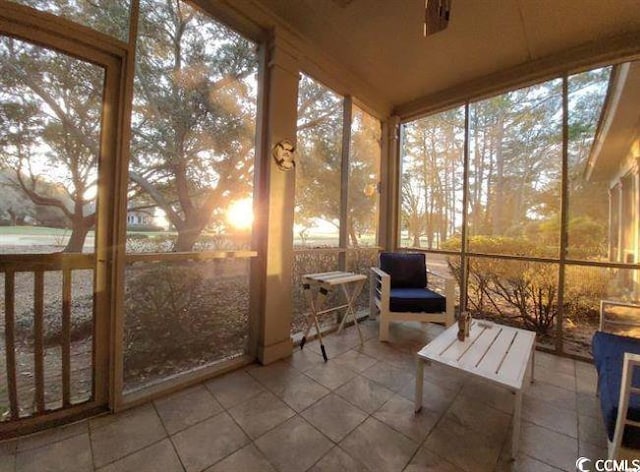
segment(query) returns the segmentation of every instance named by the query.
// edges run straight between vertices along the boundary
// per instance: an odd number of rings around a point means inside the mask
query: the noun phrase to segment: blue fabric
[[[619,397],[621,388],[623,361],[625,352],[640,354],[640,339],[622,336],[599,331],[593,336],[592,345],[592,352],[598,374],[598,382],[600,394],[600,402],[609,440],[613,440],[619,404]],[[627,426],[623,438],[623,445],[635,449],[640,448],[640,428]],[[636,421],[640,421],[640,395],[631,395],[627,418]],[[633,376],[632,385],[640,388],[640,369],[636,368]]]
[[[390,275],[390,280],[391,288],[424,288],[427,284],[426,261],[425,255],[421,253],[404,253],[382,252],[380,255],[380,269]]]
[[[446,298],[435,292],[425,288],[392,288],[390,292],[390,306],[389,308],[391,312],[404,312],[427,313],[440,313],[446,311]]]

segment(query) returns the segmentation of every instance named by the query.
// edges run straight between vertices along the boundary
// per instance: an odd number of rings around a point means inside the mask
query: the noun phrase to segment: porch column
[[[640,139],[637,139],[632,147],[632,155],[634,159],[633,164],[633,170],[634,186],[632,199],[634,209],[632,221],[633,235],[633,247],[634,258],[633,262],[636,264],[640,263],[640,175]],[[633,290],[632,295],[635,300],[640,299],[640,270],[632,270]]]
[[[289,170],[281,170],[272,156],[273,147],[284,139],[295,145],[297,124],[297,99],[299,76],[299,69],[296,57],[287,44],[280,40],[276,31],[272,36],[265,55],[265,81],[261,130],[262,146],[260,170],[264,175],[261,188],[257,188],[256,220],[256,243],[261,255],[257,263],[261,265],[253,282],[261,286],[254,292],[253,303],[258,305],[251,311],[258,314],[259,319],[256,327],[257,357],[262,364],[268,364],[290,355],[292,351],[290,332],[292,309],[293,228],[295,193],[295,167]]]

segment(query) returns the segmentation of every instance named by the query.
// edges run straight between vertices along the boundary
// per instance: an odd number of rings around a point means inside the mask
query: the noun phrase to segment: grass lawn
[[[67,228],[57,228],[42,226],[0,226],[0,235],[34,235],[67,236],[71,234],[71,229]],[[142,234],[149,236],[160,235],[177,235],[177,232],[153,231],[129,231],[129,233]],[[88,232],[88,237],[94,237],[94,232],[93,230]]]
[[[15,234],[26,235],[63,235],[72,231],[69,229],[65,229],[48,227],[40,226],[0,226],[0,235],[11,235]]]

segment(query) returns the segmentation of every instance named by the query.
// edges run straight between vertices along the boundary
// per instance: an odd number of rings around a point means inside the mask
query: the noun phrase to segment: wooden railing
[[[16,298],[16,273],[33,272],[33,311],[34,315],[33,332],[34,380],[35,386],[34,415],[46,412],[45,396],[44,353],[45,349],[44,336],[44,272],[62,271],[62,298],[61,331],[62,409],[71,406],[71,316],[72,272],[76,270],[93,270],[95,266],[95,254],[56,254],[44,254],[0,255],[0,273],[4,275],[4,333],[7,387],[9,404],[10,420],[20,419],[20,400],[18,394],[18,381],[16,367]]]
[[[232,251],[217,251],[195,252],[141,253],[128,253],[125,258],[127,264],[131,264],[139,262],[165,262],[188,261],[206,261],[216,259],[236,259],[257,257],[257,251],[247,250],[234,250]]]

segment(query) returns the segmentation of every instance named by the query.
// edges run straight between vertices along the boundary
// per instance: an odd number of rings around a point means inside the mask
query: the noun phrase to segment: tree
[[[106,1],[86,0],[18,0],[20,4],[27,5],[35,9],[48,12],[94,29],[112,36],[123,41],[127,40],[129,21],[129,11],[132,0],[110,0]]]
[[[178,234],[174,251],[191,251],[201,232],[216,218],[221,219],[224,207],[233,199],[249,196],[252,188],[255,127],[255,97],[257,64],[254,45],[180,0],[147,0],[142,2],[138,39],[130,175],[131,183],[130,198],[146,193],[163,210]]]
[[[16,170],[10,184],[21,191],[35,205],[54,208],[63,214],[73,230],[64,252],[81,252],[87,232],[95,225],[95,193],[99,153],[99,138],[102,107],[103,71],[98,67],[63,54],[7,37],[0,40],[0,110],[1,124],[0,159],[3,165]],[[64,192],[46,192],[53,181],[59,182]]]
[[[29,199],[25,199],[19,189],[13,188],[12,184],[11,173],[9,169],[0,170],[0,189],[2,189],[2,198],[0,201],[0,224],[13,226],[20,225],[24,225],[29,219],[34,217],[36,210],[34,205]]]
[[[420,247],[420,238],[424,233],[424,223],[423,193],[421,188],[411,184],[411,178],[405,173],[402,182],[402,199],[401,203],[402,221],[403,229],[407,230],[409,237],[412,241],[411,246],[416,248]]]
[[[560,123],[561,103],[560,82],[556,80],[500,95],[472,105],[470,140],[472,166],[470,172],[469,205],[470,225],[474,234],[521,236],[523,230],[531,220],[539,220],[557,213],[559,209],[561,160],[561,128]]]
[[[178,233],[175,251],[190,251],[202,231],[213,221],[222,221],[224,206],[233,199],[250,196],[252,185],[255,125],[256,61],[254,46],[179,0],[147,0],[141,6],[135,87],[130,197],[135,201],[146,201],[150,198],[163,210]],[[103,78],[101,69],[61,54],[11,39],[4,39],[0,47],[3,124],[1,148],[4,163],[17,169],[15,183],[34,204],[58,208],[69,221],[73,231],[66,251],[81,251],[87,233],[95,223],[95,203]],[[121,37],[125,36],[129,2],[117,0],[99,9],[90,1],[73,2],[33,0],[30,4]],[[43,168],[57,169],[68,193],[66,200],[37,191],[44,179]]]
[[[295,197],[296,207],[295,224],[301,226],[309,226],[315,217],[331,223],[338,227],[340,218],[340,198],[342,151],[342,99],[324,86],[303,75],[299,83],[298,100],[297,149],[296,193]]]
[[[459,221],[462,180],[464,115],[459,107],[445,112],[418,120],[404,126],[403,139],[403,176],[402,189],[403,193],[402,216],[405,227],[413,236],[413,247],[420,247],[419,233],[427,237],[427,247],[432,248],[456,233]]]
[[[611,66],[579,73],[568,78],[569,103],[569,117],[568,124],[569,138],[568,159],[569,206],[570,224],[568,229],[570,256],[575,257],[576,248],[583,251],[586,247],[590,248],[581,255],[590,258],[607,256],[607,237],[609,222],[609,181],[586,181],[585,176],[591,150],[608,88]],[[584,224],[571,224],[571,221],[588,222],[593,228],[587,233],[591,242],[585,245]]]
[[[358,108],[354,108],[352,118],[348,184],[349,188],[347,230],[351,246],[359,247],[361,235],[365,233],[375,234],[377,227],[379,196],[378,190],[380,177],[381,137],[381,129],[379,121]]]

